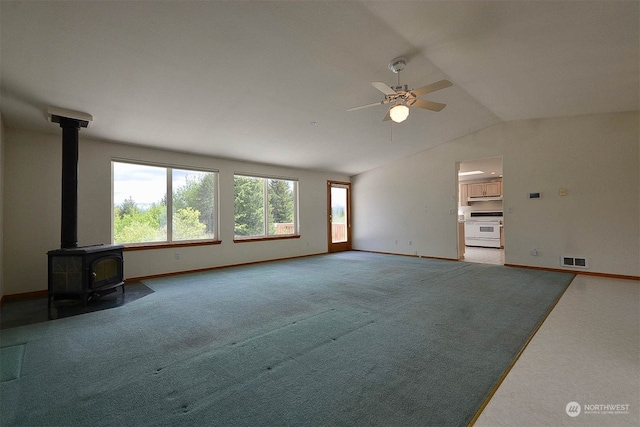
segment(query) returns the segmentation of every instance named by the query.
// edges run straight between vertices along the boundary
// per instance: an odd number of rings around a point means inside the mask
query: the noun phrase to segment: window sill
[[[296,239],[300,238],[300,235],[283,235],[281,236],[256,237],[250,237],[238,239],[239,238],[234,238],[234,243],[242,243],[249,242],[264,241],[281,240],[292,239]]]
[[[183,247],[202,246],[217,245],[222,243],[218,240],[207,240],[205,241],[196,241],[174,242],[169,243],[165,242],[154,243],[132,244],[125,244],[124,251],[148,250],[157,249],[176,248]]]

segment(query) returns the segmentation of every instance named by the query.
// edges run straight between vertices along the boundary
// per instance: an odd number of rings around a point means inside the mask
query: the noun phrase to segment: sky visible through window
[[[120,205],[131,196],[138,206],[147,207],[154,203],[159,203],[164,197],[166,193],[167,180],[166,167],[160,167],[114,162],[114,206]],[[173,188],[179,188],[186,183],[186,178],[189,174],[194,175],[198,173],[177,169],[173,169]]]

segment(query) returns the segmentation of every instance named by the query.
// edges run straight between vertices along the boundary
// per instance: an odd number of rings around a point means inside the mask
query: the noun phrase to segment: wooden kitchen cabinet
[[[501,196],[502,194],[502,189],[501,182],[488,182],[486,183],[485,184],[485,196]]]
[[[490,182],[486,182],[474,183],[468,184],[468,197],[496,197],[502,195],[502,186],[500,181],[494,181]]]
[[[483,197],[485,194],[485,183],[471,183],[473,184],[468,184],[468,193],[469,197]]]
[[[468,200],[468,184],[460,184],[459,197],[459,205],[462,206],[467,206],[469,205]]]

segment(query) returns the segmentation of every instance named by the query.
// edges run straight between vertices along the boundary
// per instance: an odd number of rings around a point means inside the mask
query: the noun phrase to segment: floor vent
[[[566,267],[588,268],[588,263],[587,258],[583,257],[563,256],[562,256],[560,260],[560,262],[561,266]]]

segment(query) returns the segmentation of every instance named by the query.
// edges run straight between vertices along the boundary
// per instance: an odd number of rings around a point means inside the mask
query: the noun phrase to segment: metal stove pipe
[[[79,131],[80,127],[87,127],[92,119],[90,115],[75,112],[67,110],[59,110],[50,109],[48,113],[51,122],[58,123],[62,129],[62,192],[61,215],[61,249],[77,248],[77,242],[78,195],[77,193],[78,171],[78,161]]]

